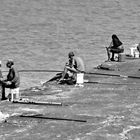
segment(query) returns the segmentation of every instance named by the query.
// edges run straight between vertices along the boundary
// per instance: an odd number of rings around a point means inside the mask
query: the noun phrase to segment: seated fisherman
[[[6,80],[2,79],[0,81],[2,88],[2,96],[1,100],[6,100],[7,98],[5,96],[5,88],[10,88],[11,89],[19,87],[20,83],[19,73],[18,72],[14,66],[14,64],[13,60],[8,60],[6,64],[7,68],[9,68],[9,72],[6,79],[4,79]]]
[[[63,71],[61,79],[60,78],[59,82],[60,84],[63,80],[68,79],[74,83],[76,83],[76,73],[83,72],[85,71],[85,66],[83,60],[79,57],[75,57],[74,53],[73,52],[69,52],[68,57],[69,61],[68,59],[68,64],[67,62],[64,68],[64,71]]]
[[[122,45],[123,44],[115,34],[112,35],[112,40],[110,46],[108,47],[106,47],[108,56],[108,61],[111,61],[109,60],[114,61],[115,61],[114,56],[115,53],[123,53],[124,51],[124,49]],[[110,59],[110,53],[112,53],[112,57]]]

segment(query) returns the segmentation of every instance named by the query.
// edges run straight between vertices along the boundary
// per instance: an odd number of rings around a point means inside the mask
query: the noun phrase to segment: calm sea
[[[5,63],[8,58],[13,58],[18,69],[26,69],[62,70],[65,63],[67,59],[67,55],[69,51],[73,51],[84,59],[86,66],[86,70],[91,70],[99,64],[103,62],[107,59],[105,47],[108,46],[111,40],[111,34],[117,34],[121,41],[124,43],[125,51],[128,52],[130,47],[134,44],[140,42],[140,28],[139,24],[140,20],[140,0],[0,0],[0,58],[3,63],[2,70],[6,70]],[[21,87],[22,89],[40,84],[40,81],[45,81],[52,77],[56,73],[21,73]]]

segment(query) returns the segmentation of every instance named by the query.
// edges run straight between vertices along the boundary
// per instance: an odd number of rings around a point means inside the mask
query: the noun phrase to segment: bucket
[[[80,85],[78,86],[83,85],[84,81],[84,73],[77,73],[76,85]]]

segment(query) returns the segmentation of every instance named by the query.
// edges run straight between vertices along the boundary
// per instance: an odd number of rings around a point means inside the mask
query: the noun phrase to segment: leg
[[[13,87],[12,83],[11,85],[7,85],[7,83],[3,82],[1,83],[2,91],[2,96],[1,100],[6,100],[7,99],[5,95],[5,88],[13,88]]]
[[[114,56],[115,52],[116,54],[118,50],[117,48],[111,48],[110,52],[112,53],[111,61],[115,61]]]
[[[4,84],[1,85],[2,89],[2,96],[1,100],[5,100],[6,99],[5,94],[5,88]]]
[[[112,52],[112,56],[111,61],[112,61],[116,60],[114,58],[114,52]]]
[[[77,70],[75,68],[71,68],[67,66],[64,68],[64,72],[62,74],[62,78],[60,79],[64,79],[66,75],[68,72],[68,71],[74,74],[75,73],[77,73]]]
[[[65,77],[66,77],[68,71],[67,67],[65,67],[63,72],[62,73],[60,80],[59,78],[58,84],[62,83],[63,82]]]
[[[123,49],[115,48],[111,48],[110,52],[111,51],[112,52],[112,56],[111,61],[115,61],[114,56],[115,53],[118,53],[116,54],[123,52],[124,50]]]
[[[55,74],[57,75],[55,76],[43,84],[50,82],[55,81],[56,81],[62,78],[62,73],[57,73],[59,74]]]
[[[63,80],[65,77],[68,71],[67,67],[65,67],[63,73],[62,72],[62,76],[61,80]]]

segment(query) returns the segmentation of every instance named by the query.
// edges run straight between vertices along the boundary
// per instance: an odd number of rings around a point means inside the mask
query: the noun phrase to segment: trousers
[[[5,88],[9,88],[12,89],[16,88],[15,84],[11,83],[13,84],[7,84],[6,82],[2,81],[0,82],[2,89],[1,93],[2,91],[2,99],[3,99],[7,98],[5,96]]]

